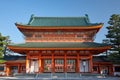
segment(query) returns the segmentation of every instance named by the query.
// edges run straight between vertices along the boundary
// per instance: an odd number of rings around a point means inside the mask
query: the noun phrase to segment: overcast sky
[[[91,23],[104,23],[103,28],[97,33],[96,37],[95,42],[97,42],[101,43],[104,38],[105,40],[105,34],[107,34],[107,31],[106,26],[108,26],[107,22],[112,14],[120,14],[120,0],[0,0],[0,32],[5,36],[10,36],[10,39],[15,43],[20,43],[24,42],[23,36],[21,32],[16,28],[15,23],[15,22],[22,23],[26,23],[29,21],[31,14],[34,14],[35,16],[54,17],[58,17],[62,16],[73,17],[85,16],[85,14],[89,14],[88,15],[90,19]]]

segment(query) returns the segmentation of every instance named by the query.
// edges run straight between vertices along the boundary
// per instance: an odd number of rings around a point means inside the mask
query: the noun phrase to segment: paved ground
[[[78,79],[77,77],[76,79],[74,78],[75,79],[71,78],[65,79],[67,78],[62,79],[58,78],[60,79],[56,78],[52,79],[45,78],[39,79],[35,79],[28,77],[0,77],[0,80],[120,80],[120,77],[112,77],[108,76],[110,77],[105,77],[105,78],[101,76],[83,76]]]

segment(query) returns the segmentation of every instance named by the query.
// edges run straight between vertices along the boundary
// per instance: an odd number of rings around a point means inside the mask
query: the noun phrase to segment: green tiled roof
[[[25,25],[30,26],[37,26],[35,27],[40,26],[38,27],[43,26],[48,26],[46,27],[53,26],[57,26],[55,27],[60,26],[58,27],[63,26],[67,26],[65,27],[70,26],[89,26],[98,25],[101,23],[90,23],[89,19],[87,15],[82,17],[36,17],[32,15],[27,25],[26,23]]]
[[[20,47],[31,48],[94,48],[108,46],[110,45],[105,44],[90,42],[28,42],[30,43],[25,43],[21,44],[11,45],[12,46]]]
[[[110,62],[107,56],[93,56],[93,62]]]

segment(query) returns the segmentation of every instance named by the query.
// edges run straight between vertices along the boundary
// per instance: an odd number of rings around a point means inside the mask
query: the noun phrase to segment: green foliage
[[[120,54],[116,53],[111,53],[108,57],[109,60],[117,64],[120,64]]]
[[[0,59],[0,63],[3,63],[7,61],[3,59]]]
[[[116,62],[120,61],[120,15],[118,14],[113,14],[110,18],[108,22],[109,26],[107,27],[108,31],[108,35],[107,33],[106,37],[109,41],[109,42],[112,46],[111,51],[110,49],[111,53],[109,56],[109,59],[116,63]]]
[[[6,37],[1,35],[1,32],[0,35],[0,57],[4,56],[3,55],[4,49],[4,45],[6,45],[7,44],[5,40],[8,38]]]

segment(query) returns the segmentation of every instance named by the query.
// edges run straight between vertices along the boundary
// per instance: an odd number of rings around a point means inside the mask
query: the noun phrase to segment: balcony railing
[[[45,41],[49,42],[49,41],[51,42],[54,41],[52,42],[57,41],[64,41],[62,42],[67,41],[74,41],[87,42],[92,42],[93,40],[93,38],[89,37],[85,38],[81,38],[69,37],[71,38],[67,37],[59,37],[55,38],[47,37],[48,38],[44,37],[46,38],[26,38],[26,42],[35,42],[33,41],[38,42],[47,42]]]

